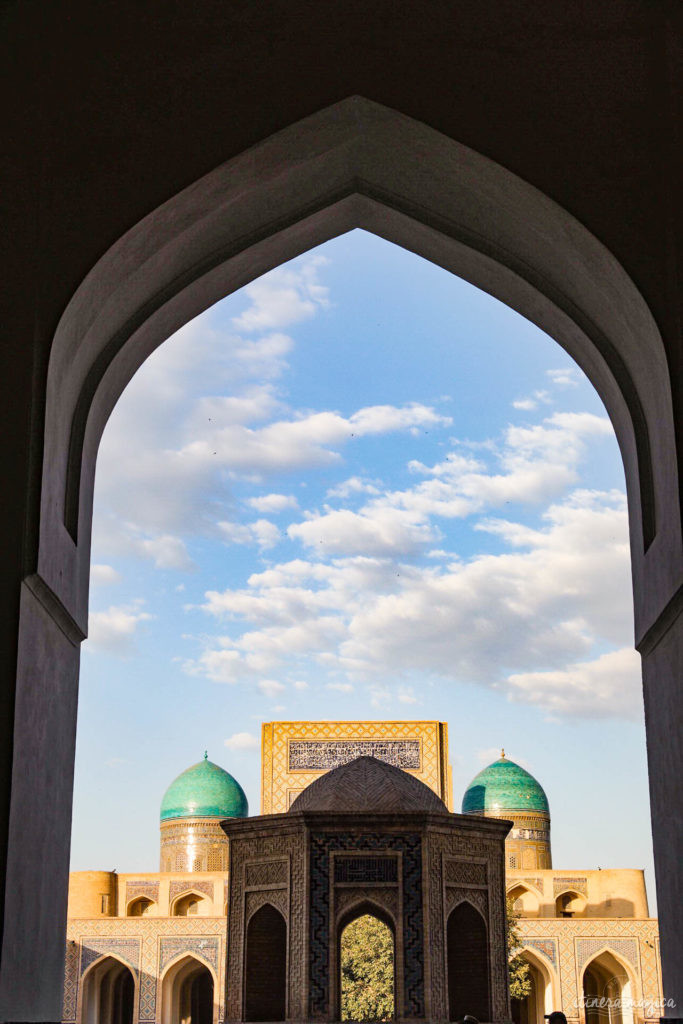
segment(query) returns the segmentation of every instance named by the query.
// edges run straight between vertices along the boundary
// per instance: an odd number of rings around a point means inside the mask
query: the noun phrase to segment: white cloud
[[[250,577],[246,589],[207,593],[206,611],[235,623],[239,634],[225,641],[230,650],[230,668],[234,678],[248,678],[259,672],[293,668],[299,658],[316,657],[322,667],[345,672],[348,681],[374,681],[378,700],[387,680],[398,687],[393,698],[407,704],[413,693],[404,683],[416,676],[474,683],[518,695],[526,693],[517,677],[533,673],[553,673],[592,658],[597,647],[626,647],[630,642],[629,625],[632,621],[627,516],[623,494],[581,491],[547,510],[542,529],[504,520],[485,520],[479,527],[498,535],[508,549],[503,553],[424,567],[388,557],[337,558],[331,564],[300,559],[278,565]],[[568,675],[564,713],[588,714],[586,699]],[[545,708],[548,698],[539,692],[537,703]]]
[[[353,692],[354,688],[352,684],[348,683],[326,683],[326,689],[337,692],[347,694]]]
[[[560,369],[552,369],[545,372],[553,385],[563,387],[577,387],[580,377],[580,371],[574,367]]]
[[[303,691],[308,689],[309,685],[306,681],[302,680],[294,681],[294,687],[296,690]]]
[[[156,568],[170,570],[191,571],[197,568],[189,555],[185,544],[181,538],[169,535],[163,535],[138,541],[137,545],[141,553],[153,560]]]
[[[376,555],[400,554],[405,555],[416,551],[420,546],[431,543],[440,537],[439,532],[424,522],[417,521],[415,516],[404,510],[378,506],[366,508],[357,513],[347,509],[331,510],[322,515],[313,515],[304,522],[290,525],[287,532],[291,539],[299,539],[305,546],[326,554],[334,553]]]
[[[154,616],[141,610],[141,600],[128,605],[110,606],[106,611],[90,612],[88,628],[88,638],[83,647],[89,651],[96,650],[119,655],[129,655],[134,649],[134,637],[140,623],[151,620]]]
[[[279,694],[285,691],[286,687],[278,681],[270,679],[265,679],[258,682],[258,689],[267,696],[271,698],[275,698]]]
[[[357,476],[353,476],[327,490],[327,498],[339,498],[346,499],[356,494],[364,494],[379,495],[381,492],[378,485],[380,481],[367,481]]]
[[[288,509],[298,509],[298,502],[295,496],[275,493],[270,493],[265,495],[249,498],[247,504],[258,512],[265,514],[276,514]]]
[[[250,301],[250,305],[242,314],[232,319],[236,330],[248,332],[280,329],[313,317],[317,309],[329,307],[328,289],[318,281],[318,268],[326,262],[323,258],[313,257],[299,267],[283,266],[263,276],[245,287],[245,292]]]
[[[260,746],[259,738],[247,732],[237,732],[224,740],[224,745],[231,750],[235,751],[258,750]]]
[[[109,585],[119,583],[122,578],[120,573],[111,566],[106,564],[92,564],[90,570],[90,579],[91,585]]]
[[[537,402],[530,398],[514,400],[512,404],[514,408],[519,410],[528,411],[533,410],[537,408]]]
[[[280,539],[280,531],[274,523],[264,519],[246,524],[234,523],[223,521],[219,522],[218,526],[225,541],[230,544],[257,544],[261,550],[266,550],[276,545]]]
[[[591,661],[576,662],[563,669],[512,674],[508,678],[510,699],[536,705],[546,710],[551,717],[620,718],[639,720],[643,714],[640,657],[633,648],[626,647],[606,653]]]

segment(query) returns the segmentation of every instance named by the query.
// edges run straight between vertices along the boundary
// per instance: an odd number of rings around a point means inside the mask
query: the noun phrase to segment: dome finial
[[[204,752],[204,760],[208,760],[208,752],[206,749]]]
[[[501,748],[501,759],[505,759],[505,753],[504,748]]]

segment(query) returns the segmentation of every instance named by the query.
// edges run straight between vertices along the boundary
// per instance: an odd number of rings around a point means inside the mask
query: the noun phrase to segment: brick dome
[[[310,784],[293,802],[289,812],[311,811],[376,813],[420,811],[425,812],[448,813],[446,806],[433,790],[411,775],[401,769],[370,756],[362,756],[330,771]]]

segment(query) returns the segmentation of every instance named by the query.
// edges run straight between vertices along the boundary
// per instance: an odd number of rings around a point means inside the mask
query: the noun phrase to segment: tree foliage
[[[358,918],[345,928],[341,937],[341,1016],[343,1021],[364,1022],[390,1022],[394,1016],[394,940],[390,928],[371,915],[365,915]]]
[[[512,899],[507,899],[507,930],[506,934],[507,942],[508,966],[510,993],[511,998],[521,1000],[529,995],[532,987],[529,964],[521,954],[521,944],[517,927],[519,916],[515,913]]]

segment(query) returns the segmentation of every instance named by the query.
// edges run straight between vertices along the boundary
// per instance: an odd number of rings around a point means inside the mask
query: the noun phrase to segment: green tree
[[[532,988],[529,965],[521,954],[521,944],[517,928],[519,917],[514,910],[512,899],[508,899],[506,907],[507,913],[507,945],[510,994],[511,998],[521,1000],[528,996]]]
[[[356,919],[344,929],[341,938],[341,1016],[343,1021],[364,1022],[386,1022],[394,1019],[394,940],[390,928],[371,915],[365,915]]]

